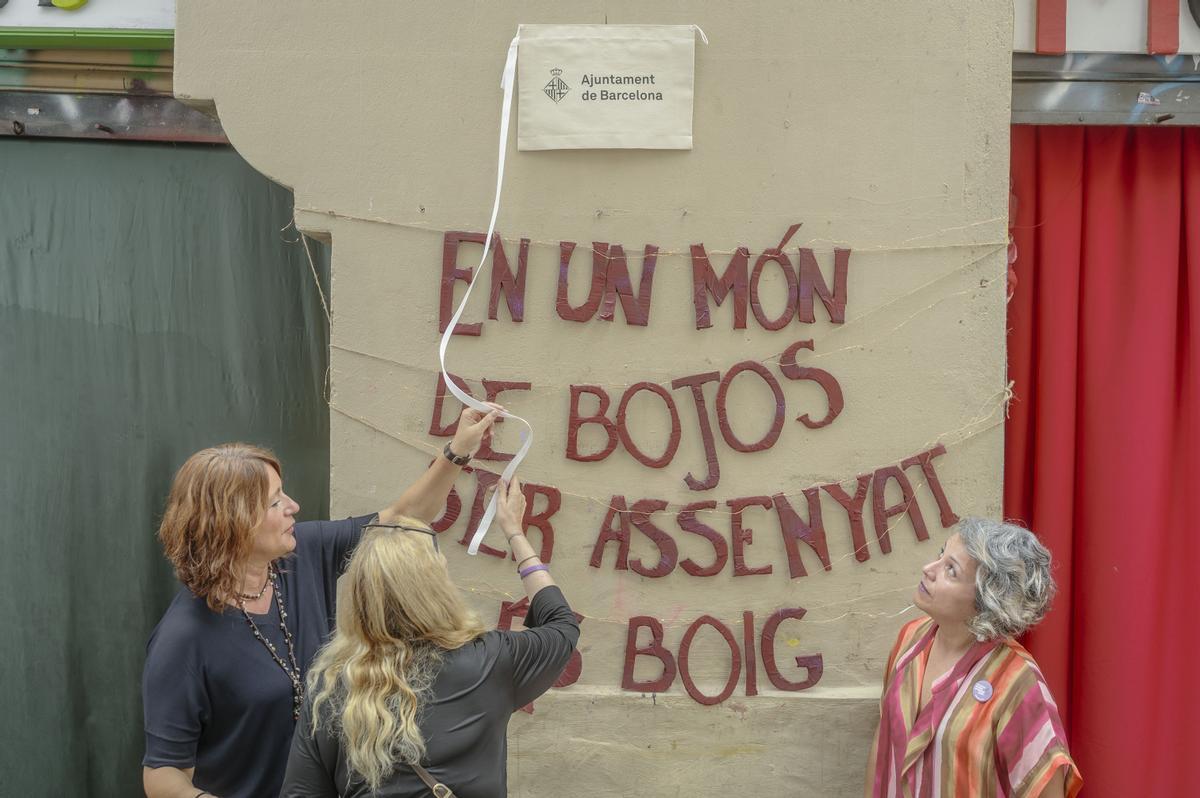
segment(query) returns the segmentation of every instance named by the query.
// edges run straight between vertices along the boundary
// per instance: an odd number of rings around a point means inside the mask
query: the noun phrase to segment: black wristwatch
[[[451,462],[457,466],[466,466],[471,460],[471,455],[460,456],[453,453],[448,442],[443,451],[444,456]]]

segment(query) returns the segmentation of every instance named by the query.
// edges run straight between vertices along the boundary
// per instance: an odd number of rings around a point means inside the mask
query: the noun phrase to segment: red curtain
[[[1015,392],[1006,433],[1005,514],[1035,529],[1054,555],[1059,594],[1050,614],[1026,642],[1043,669],[1061,709],[1088,798],[1200,795],[1200,555],[1200,130],[1185,128],[1018,127],[1013,127],[1012,158],[1016,287],[1009,305],[1009,373]]]

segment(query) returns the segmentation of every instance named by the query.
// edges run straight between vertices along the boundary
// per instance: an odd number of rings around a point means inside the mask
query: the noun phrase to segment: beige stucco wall
[[[499,229],[514,268],[520,236],[531,239],[524,321],[486,320],[487,269],[465,320],[484,320],[482,336],[452,339],[450,369],[463,377],[530,381],[533,390],[504,395],[511,409],[532,420],[538,437],[522,476],[562,490],[552,569],[584,621],[580,681],[538,700],[533,716],[518,712],[509,730],[512,795],[711,795],[740,790],[771,795],[858,795],[882,668],[924,562],[946,537],[927,479],[908,467],[931,538],[919,543],[906,516],[891,519],[892,552],[881,553],[867,500],[868,561],[854,559],[846,512],[824,492],[820,497],[832,563],[829,571],[801,544],[807,576],[791,580],[774,510],[746,509],[746,567],[773,566],[771,574],[739,576],[692,577],[679,569],[658,580],[614,569],[615,543],[598,569],[587,565],[612,496],[684,503],[713,499],[719,512],[702,517],[729,541],[728,498],[783,493],[805,518],[804,488],[840,480],[853,494],[854,478],[943,443],[947,453],[934,461],[949,501],[959,515],[1000,513],[1011,7],[991,0],[958,3],[712,2],[343,3],[179,0],[175,92],[192,103],[214,103],[233,145],[257,168],[295,191],[298,226],[333,240],[331,443],[334,513],[377,510],[418,474],[445,442],[428,434],[434,391],[443,230],[484,231],[494,185],[500,66],[516,25],[523,22],[696,23],[712,43],[697,46],[694,151],[517,152],[511,143]],[[705,468],[689,389],[672,390],[682,420],[681,446],[669,467],[649,470],[620,449],[601,463],[574,462],[565,457],[570,384],[606,384],[616,405],[625,386],[729,368],[744,359],[762,360],[782,385],[787,410],[780,440],[767,452],[735,453],[716,435],[722,480],[712,491],[691,492],[682,477]],[[772,687],[756,649],[757,696],[747,696],[745,667],[730,699],[711,707],[691,700],[678,677],[668,693],[656,696],[620,689],[629,617],[662,618],[672,653],[692,621],[705,613],[725,623],[741,646],[744,611],[753,611],[757,630],[773,610],[796,606],[808,615],[781,625],[775,648],[782,675],[801,680],[794,657],[821,653],[824,675],[812,689],[789,693]],[[836,326],[818,301],[815,324],[732,330],[729,304],[714,310],[711,329],[695,329],[689,245],[703,243],[711,254],[748,246],[752,264],[795,222],[804,222],[786,251],[809,246],[831,281],[834,246],[851,248],[846,323]],[[584,299],[590,241],[622,243],[636,285],[645,243],[661,249],[648,327],[605,321],[567,322],[554,313],[561,240],[581,242],[571,266],[572,302]],[[488,620],[521,591],[510,564],[487,556],[468,558],[460,545],[475,479],[462,476],[463,516],[442,536],[454,573]],[[775,360],[790,343],[811,338],[816,349],[799,360],[833,373],[845,394],[845,410],[829,427],[808,430],[795,417],[824,414],[824,396],[814,383],[784,379]],[[743,376],[730,391],[729,421],[743,439],[754,440],[769,426],[773,402],[763,384]],[[691,649],[690,674],[703,693],[718,693],[730,669],[730,653],[713,628],[703,629]],[[645,394],[629,410],[632,433],[652,455],[663,451],[667,415]],[[679,530],[673,508],[653,520],[679,543],[679,558],[713,559],[709,543]],[[770,316],[783,306],[782,279],[773,265],[760,289]],[[631,558],[658,559],[649,539],[634,531]],[[514,423],[498,435],[497,449],[516,449]],[[480,248],[466,245],[457,260],[464,269],[477,263]],[[634,675],[651,679],[657,663],[643,656]],[[705,392],[711,415],[716,383]]]

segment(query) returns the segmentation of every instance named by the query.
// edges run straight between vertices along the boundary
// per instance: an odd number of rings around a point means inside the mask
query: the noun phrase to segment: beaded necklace
[[[267,578],[264,582],[263,586],[257,594],[251,594],[239,593],[237,597],[249,601],[255,601],[261,599],[265,593],[267,586],[271,584],[271,576],[274,572],[273,565],[269,565]]]
[[[274,660],[288,677],[292,684],[293,700],[293,721],[298,720],[303,699],[304,689],[294,650],[293,636],[286,624],[287,615],[283,605],[277,574],[273,566],[270,566],[267,582],[274,585],[274,598],[280,614],[280,628],[283,633],[287,648],[288,657],[291,667],[280,657],[274,645],[263,635],[246,609],[244,600],[239,597],[238,604],[253,634],[267,649]]]

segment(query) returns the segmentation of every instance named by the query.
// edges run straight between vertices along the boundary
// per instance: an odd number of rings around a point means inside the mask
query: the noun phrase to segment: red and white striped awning
[[[1200,54],[1200,0],[1065,0],[1015,0],[1014,51],[1046,54],[1085,53],[1134,53],[1158,55]]]

